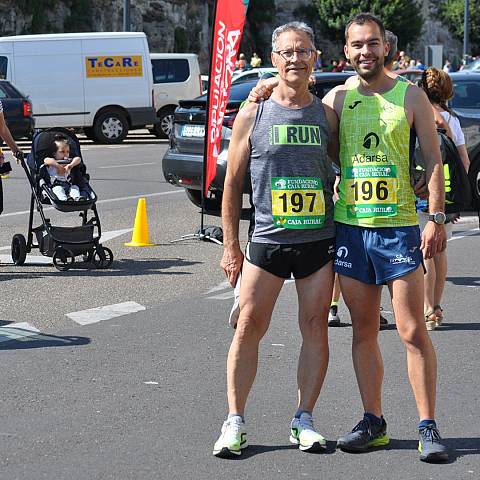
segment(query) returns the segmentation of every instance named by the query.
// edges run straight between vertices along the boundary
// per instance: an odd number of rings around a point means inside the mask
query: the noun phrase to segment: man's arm
[[[429,210],[431,214],[437,212],[444,212],[444,201],[445,197],[444,186],[444,177],[438,135],[436,131],[434,117],[431,105],[425,93],[419,88],[415,86],[410,86],[407,92],[405,104],[408,120],[414,125],[419,141],[422,154],[426,167],[426,177],[429,193]],[[446,233],[443,225],[438,225],[433,222],[428,222],[422,234],[421,248],[426,259],[431,258],[446,248]]]
[[[250,156],[250,143],[249,139],[258,106],[252,102],[241,109],[235,121],[228,151],[228,161],[222,201],[222,223],[224,239],[224,252],[220,264],[232,286],[234,286],[243,263],[243,254],[239,242],[239,224],[242,206],[243,187]]]
[[[338,135],[339,133],[338,128],[339,122],[338,117],[335,111],[327,104],[322,101],[330,131],[330,136],[328,146],[328,155],[332,161],[339,165],[339,139]]]

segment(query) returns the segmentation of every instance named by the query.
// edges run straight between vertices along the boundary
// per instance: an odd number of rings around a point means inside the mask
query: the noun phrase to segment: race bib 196
[[[272,177],[272,211],[274,226],[292,229],[312,229],[321,228],[325,221],[325,205],[323,189],[323,185],[320,178],[312,177]]]
[[[397,190],[398,186],[397,175],[397,167],[394,165],[383,165],[381,166],[359,166],[347,167],[346,171],[345,182],[347,213],[349,218],[360,218],[393,216],[397,215]]]

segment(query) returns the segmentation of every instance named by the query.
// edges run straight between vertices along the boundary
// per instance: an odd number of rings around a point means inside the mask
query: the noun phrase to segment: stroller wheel
[[[11,252],[12,259],[15,265],[23,265],[25,261],[27,252],[26,239],[22,234],[15,234],[12,239]]]
[[[73,253],[69,250],[62,247],[57,247],[53,254],[53,263],[56,268],[60,271],[67,271],[73,264],[75,262]]]
[[[113,252],[109,248],[98,245],[94,253],[92,260],[93,264],[98,268],[108,268],[113,262]]]

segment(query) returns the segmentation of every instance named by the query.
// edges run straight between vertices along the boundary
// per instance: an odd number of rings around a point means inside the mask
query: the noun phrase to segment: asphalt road
[[[99,197],[98,207],[106,242],[116,256],[112,267],[103,271],[80,266],[62,274],[35,253],[22,268],[8,263],[9,246],[13,233],[26,233],[29,191],[25,177],[18,167],[4,183],[5,208],[0,220],[0,278],[1,294],[0,325],[0,381],[3,387],[3,404],[0,427],[0,479],[19,479],[249,479],[320,478],[331,479],[475,479],[480,477],[479,400],[480,261],[478,224],[472,219],[455,226],[455,237],[448,244],[450,265],[444,301],[446,326],[431,333],[439,359],[438,420],[443,435],[454,453],[449,465],[420,464],[416,450],[416,410],[406,374],[405,353],[395,329],[390,304],[384,291],[383,309],[392,326],[380,334],[385,363],[384,410],[392,442],[388,450],[356,455],[334,451],[335,439],[353,427],[362,414],[350,356],[351,328],[343,303],[339,311],[345,326],[330,329],[330,368],[315,413],[316,424],[328,440],[328,453],[317,455],[304,454],[288,444],[289,423],[296,407],[296,363],[300,342],[297,325],[294,283],[287,282],[277,305],[270,329],[261,345],[259,373],[250,398],[246,416],[250,446],[239,459],[231,461],[215,458],[210,454],[225,414],[225,360],[233,331],[226,325],[233,295],[218,266],[222,251],[216,244],[195,241],[169,242],[197,229],[201,218],[182,191],[166,184],[161,173],[161,157],[167,143],[136,134],[123,146],[94,146],[82,140],[82,149],[94,188]],[[123,246],[130,240],[138,197],[146,197],[150,238],[157,246],[138,248]],[[46,210],[55,225],[79,221],[77,217]],[[219,218],[206,216],[206,224],[219,224]],[[119,315],[102,321],[98,313]],[[118,304],[131,306],[133,313],[127,314]],[[241,236],[246,239],[246,224],[242,221]],[[19,329],[13,324],[23,322],[30,324]]]

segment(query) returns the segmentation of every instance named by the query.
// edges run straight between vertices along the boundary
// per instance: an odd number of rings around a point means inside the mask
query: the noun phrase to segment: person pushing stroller
[[[47,167],[53,192],[60,201],[80,201],[85,199],[81,194],[79,186],[73,183],[72,174],[72,169],[81,163],[81,158],[77,156],[73,158],[69,158],[70,150],[68,139],[58,134],[54,139],[55,151],[53,154],[53,158],[48,156],[44,159],[44,163]]]

